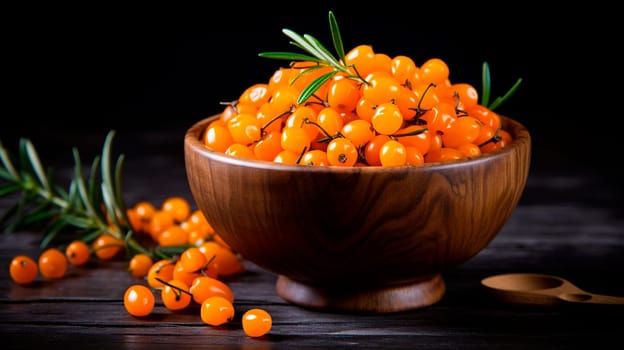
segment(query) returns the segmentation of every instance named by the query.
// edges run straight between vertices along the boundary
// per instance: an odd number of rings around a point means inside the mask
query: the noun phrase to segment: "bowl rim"
[[[523,124],[515,119],[499,114],[503,128],[512,134],[514,141],[506,147],[476,156],[442,162],[433,162],[415,165],[406,165],[389,167],[379,166],[353,166],[349,167],[331,166],[306,166],[291,164],[283,164],[270,161],[238,158],[234,157],[212,150],[201,143],[200,139],[207,125],[212,121],[219,118],[220,113],[201,119],[188,128],[184,137],[184,144],[195,152],[219,162],[237,166],[264,170],[285,171],[298,171],[328,173],[346,173],[379,172],[402,173],[410,169],[426,169],[430,170],[452,168],[462,165],[475,164],[496,160],[513,152],[517,152],[522,148],[527,148],[530,153],[531,137],[529,131]],[[508,129],[513,125],[513,133]]]

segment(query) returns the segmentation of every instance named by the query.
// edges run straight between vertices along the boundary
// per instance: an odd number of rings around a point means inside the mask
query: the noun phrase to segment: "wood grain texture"
[[[515,142],[503,150],[464,161],[392,168],[372,167],[339,168],[331,167],[288,166],[274,163],[236,159],[210,150],[200,143],[201,136],[211,117],[190,128],[185,138],[185,158],[188,179],[194,198],[213,226],[229,244],[251,261],[300,284],[309,284],[312,289],[328,289],[328,295],[337,295],[330,290],[351,290],[354,296],[370,289],[372,299],[378,298],[378,288],[392,286],[405,288],[402,293],[396,293],[397,307],[369,304],[370,311],[391,309],[396,311],[428,305],[439,297],[420,302],[414,295],[422,295],[416,285],[421,284],[424,276],[441,273],[466,261],[483,249],[498,233],[515,208],[525,186],[530,164],[530,134],[521,124],[508,118],[504,119],[505,127],[515,137]],[[315,300],[302,301],[305,305],[324,305]],[[293,294],[281,289],[282,295]],[[305,293],[311,297],[318,293]],[[414,285],[410,294],[409,285]]]

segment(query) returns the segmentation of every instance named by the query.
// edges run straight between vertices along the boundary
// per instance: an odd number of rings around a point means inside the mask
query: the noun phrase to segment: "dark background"
[[[590,6],[543,9],[537,4],[510,2],[500,6],[414,3],[407,7],[391,2],[370,4],[341,2],[339,6],[314,2],[297,9],[294,3],[281,5],[229,3],[201,8],[173,8],[169,6],[134,8],[35,7],[7,10],[4,16],[12,21],[3,34],[3,92],[1,140],[11,148],[19,137],[30,137],[46,156],[53,157],[59,152],[69,155],[69,147],[84,143],[99,148],[106,132],[114,128],[123,140],[153,130],[169,130],[178,142],[154,143],[154,150],[166,151],[169,146],[181,150],[184,131],[195,122],[223,110],[219,102],[234,100],[247,87],[258,82],[265,82],[283,62],[257,57],[261,51],[297,50],[281,32],[282,28],[312,34],[331,47],[327,11],[333,10],[340,26],[346,50],[364,43],[373,45],[374,50],[393,56],[401,54],[411,56],[418,65],[431,57],[444,58],[451,69],[451,80],[468,82],[481,89],[481,65],[486,60],[491,68],[493,97],[503,94],[519,77],[523,79],[520,89],[498,112],[521,121],[531,131],[533,143],[533,172],[591,172],[607,178],[615,177],[621,144],[618,127],[621,111],[621,69],[616,54],[619,41],[616,37],[617,12],[596,2]],[[132,141],[127,142],[120,151],[132,153]]]

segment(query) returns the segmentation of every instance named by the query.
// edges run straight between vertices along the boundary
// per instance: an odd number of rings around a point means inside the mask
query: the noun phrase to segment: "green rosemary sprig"
[[[480,104],[487,107],[492,110],[494,110],[499,107],[513,95],[518,89],[523,79],[519,77],[512,87],[503,95],[498,97],[490,103],[491,89],[491,78],[489,66],[488,62],[484,62],[482,66],[482,91]]]
[[[353,69],[354,75],[351,69],[354,67],[346,64],[345,53],[342,39],[337,21],[332,11],[329,11],[329,21],[333,44],[338,57],[334,56],[320,41],[313,36],[308,34],[301,35],[289,29],[283,29],[282,32],[291,39],[291,44],[301,49],[307,53],[283,52],[261,52],[258,56],[267,58],[294,61],[292,62],[303,61],[314,62],[318,64],[307,68],[306,68],[293,79],[298,79],[301,75],[310,73],[322,68],[329,67],[333,68],[331,71],[320,76],[303,89],[296,103],[300,104],[306,101],[326,82],[339,73],[344,73],[347,78],[356,80],[362,83],[367,83],[364,78],[358,75],[357,70]]]
[[[74,162],[73,175],[67,190],[54,183],[51,170],[45,171],[39,156],[32,142],[25,138],[20,139],[17,158],[13,157],[0,141],[0,180],[0,197],[11,195],[19,196],[15,203],[7,209],[0,219],[0,227],[5,227],[5,232],[12,232],[22,227],[31,226],[41,226],[43,236],[39,247],[43,249],[51,245],[62,231],[71,228],[76,229],[83,241],[90,242],[103,233],[107,233],[125,241],[126,253],[130,256],[136,252],[151,253],[136,240],[128,218],[122,195],[122,185],[121,176],[124,156],[120,154],[113,169],[111,162],[111,150],[114,131],[110,131],[106,137],[101,155],[95,157],[91,165],[89,177],[85,180],[82,162],[77,148],[72,148]]]

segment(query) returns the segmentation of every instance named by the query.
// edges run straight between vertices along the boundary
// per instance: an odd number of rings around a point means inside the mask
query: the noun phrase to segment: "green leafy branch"
[[[294,80],[298,79],[301,75],[310,73],[322,68],[329,67],[333,68],[331,71],[320,76],[310,83],[300,94],[297,101],[298,105],[304,102],[309,98],[326,82],[339,73],[344,73],[347,78],[356,80],[362,83],[368,83],[359,75],[354,67],[346,64],[345,53],[343,43],[338,25],[335,16],[331,10],[329,13],[329,21],[333,44],[336,51],[337,57],[332,54],[320,41],[313,36],[308,34],[301,35],[289,29],[283,29],[282,32],[291,39],[291,44],[301,49],[307,53],[285,52],[265,52],[259,53],[260,57],[283,60],[316,62],[316,65],[306,68],[295,77]]]
[[[128,218],[122,195],[122,183],[121,178],[124,156],[120,154],[113,168],[111,160],[111,150],[114,131],[110,131],[106,137],[101,155],[96,156],[91,164],[89,176],[85,177],[78,149],[72,148],[74,161],[73,176],[67,190],[54,183],[51,170],[45,171],[38,154],[32,142],[24,138],[20,139],[17,158],[13,157],[0,141],[0,181],[0,197],[15,195],[19,198],[0,217],[0,227],[5,227],[5,232],[12,232],[22,227],[33,226],[40,226],[44,235],[40,243],[41,249],[49,246],[62,231],[69,228],[77,229],[81,235],[81,239],[87,242],[92,241],[101,234],[107,233],[125,241],[126,253],[141,252],[148,253],[147,249],[136,240]]]
[[[498,97],[491,102],[490,103],[491,89],[491,76],[488,62],[484,62],[482,66],[482,91],[480,104],[492,110],[494,110],[499,107],[511,97],[518,89],[522,81],[522,78],[518,78],[516,82],[512,86],[504,95]]]

